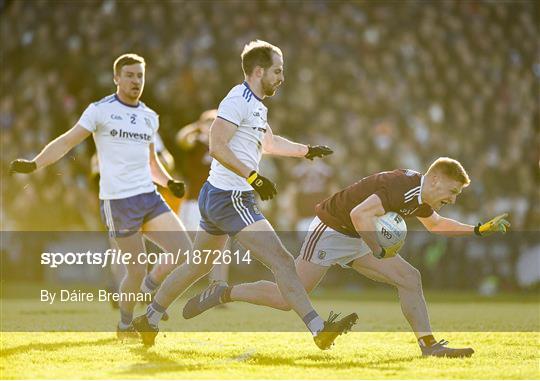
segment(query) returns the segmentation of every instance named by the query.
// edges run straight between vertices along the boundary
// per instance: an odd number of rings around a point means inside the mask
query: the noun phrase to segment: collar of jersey
[[[418,195],[418,204],[421,205],[422,203],[422,199],[421,195],[423,187],[424,179],[424,175],[421,176],[420,187],[420,191]]]
[[[139,100],[136,106],[127,104],[122,101],[121,100],[115,92],[114,96],[117,101],[123,105],[129,107],[134,108],[138,108],[140,104],[140,102]]]
[[[249,90],[258,101],[262,102],[262,99],[257,96],[252,90],[249,85],[245,80],[243,83],[244,87],[245,85]]]

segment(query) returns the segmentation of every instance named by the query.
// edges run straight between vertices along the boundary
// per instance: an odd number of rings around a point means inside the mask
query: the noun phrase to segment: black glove
[[[318,157],[323,157],[329,155],[333,153],[333,150],[327,146],[319,145],[314,146],[308,145],[308,152],[304,157],[310,160],[313,160],[313,158]]]
[[[172,192],[174,196],[178,198],[182,198],[184,196],[185,192],[185,186],[184,182],[171,179],[167,182],[167,186],[170,191]]]
[[[16,159],[10,163],[10,168],[9,172],[12,173],[30,173],[36,170],[37,166],[35,162],[23,159]]]
[[[274,183],[268,179],[262,176],[255,171],[252,171],[247,179],[247,181],[254,189],[260,196],[263,201],[269,200],[273,198],[277,193],[276,187]]]

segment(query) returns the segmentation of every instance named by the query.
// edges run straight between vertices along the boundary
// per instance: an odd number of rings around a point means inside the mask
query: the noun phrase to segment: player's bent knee
[[[402,286],[408,288],[406,289],[420,291],[422,290],[422,284],[421,275],[420,271],[413,267],[411,267],[411,268],[407,270],[405,274],[403,275],[402,280],[400,283],[402,283]]]
[[[292,309],[290,305],[285,301],[282,300],[275,303],[273,307],[276,309],[283,311],[289,311]]]
[[[285,249],[281,249],[276,255],[274,262],[272,266],[272,270],[282,271],[283,270],[294,270],[295,268],[295,264],[293,256],[286,250]]]

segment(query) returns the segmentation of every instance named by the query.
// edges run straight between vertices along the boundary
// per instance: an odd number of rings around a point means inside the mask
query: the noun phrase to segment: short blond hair
[[[464,187],[467,187],[471,182],[469,177],[466,171],[460,162],[454,159],[447,157],[440,157],[431,164],[426,174],[432,173],[436,172],[444,175],[451,179],[458,181],[462,183]]]
[[[242,68],[245,75],[251,75],[255,67],[258,66],[262,67],[263,69],[267,69],[272,66],[273,62],[272,54],[276,54],[282,57],[283,55],[281,49],[263,40],[253,40],[244,46],[244,48],[241,54]]]
[[[113,71],[114,75],[120,75],[121,70],[123,66],[125,66],[139,63],[143,65],[145,67],[146,63],[144,58],[143,57],[133,53],[129,53],[119,56],[114,62],[113,67]]]

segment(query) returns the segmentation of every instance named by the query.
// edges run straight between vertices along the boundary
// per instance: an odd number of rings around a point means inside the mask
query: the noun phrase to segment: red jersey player
[[[405,217],[416,217],[431,232],[448,236],[470,235],[475,234],[482,236],[497,231],[505,233],[510,224],[505,220],[506,214],[499,216],[486,223],[473,226],[440,216],[437,212],[445,205],[454,203],[461,192],[471,181],[459,161],[448,158],[438,158],[423,175],[415,171],[402,169],[374,174],[362,179],[318,204],[316,208],[316,215],[311,224],[296,263],[297,272],[306,290],[310,292],[318,285],[331,265],[337,264],[345,268],[351,268],[371,279],[389,284],[397,288],[402,310],[417,338],[423,355],[428,356],[467,357],[475,353],[472,348],[449,348],[444,340],[437,342],[433,336],[422,288],[420,272],[396,253],[386,253],[378,243],[375,236],[374,217],[381,216],[390,211],[396,212]],[[230,286],[222,293],[221,302],[242,301],[284,310],[290,309],[274,283],[267,281]]]

